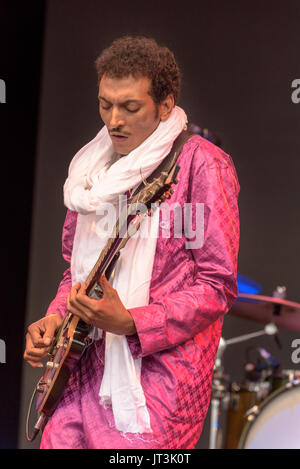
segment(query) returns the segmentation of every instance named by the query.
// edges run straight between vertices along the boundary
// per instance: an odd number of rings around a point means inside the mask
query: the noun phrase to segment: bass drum
[[[244,428],[238,446],[239,449],[300,449],[300,384],[298,381],[287,384],[271,394],[258,406],[253,406],[252,413],[248,414],[248,422]]]

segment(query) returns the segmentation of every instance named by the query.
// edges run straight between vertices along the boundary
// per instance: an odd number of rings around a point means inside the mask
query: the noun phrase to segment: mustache
[[[123,136],[129,136],[129,133],[123,131],[121,126],[117,127],[111,129],[108,129],[109,134],[121,134]]]

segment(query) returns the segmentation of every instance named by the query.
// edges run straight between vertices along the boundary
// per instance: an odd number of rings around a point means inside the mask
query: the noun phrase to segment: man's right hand
[[[46,356],[49,350],[54,337],[55,333],[61,324],[63,320],[59,314],[51,314],[32,324],[28,327],[28,331],[26,335],[26,346],[24,354],[24,358],[31,366],[36,368],[43,367],[41,360]]]

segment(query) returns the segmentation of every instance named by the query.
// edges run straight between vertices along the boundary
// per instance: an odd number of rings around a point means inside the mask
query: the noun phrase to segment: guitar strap
[[[194,135],[196,135],[187,130],[183,130],[174,141],[170,152],[164,159],[156,169],[148,177],[146,181],[141,183],[136,190],[134,194],[136,194],[143,189],[146,183],[150,183],[156,178],[164,171],[169,172],[170,170],[175,164],[178,157],[181,152],[184,145],[188,140],[190,138]]]

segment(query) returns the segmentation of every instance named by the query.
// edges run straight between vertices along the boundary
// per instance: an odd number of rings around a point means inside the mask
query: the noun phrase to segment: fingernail
[[[46,337],[44,342],[46,346],[47,345],[50,345],[51,342],[51,338],[47,337]]]

